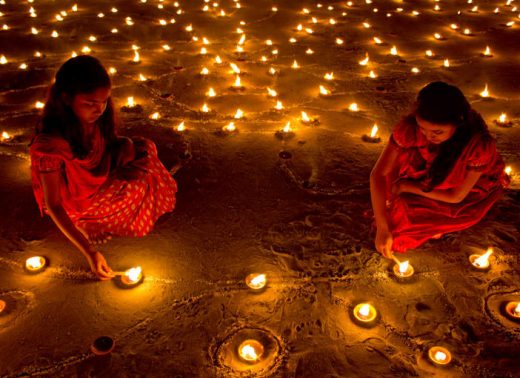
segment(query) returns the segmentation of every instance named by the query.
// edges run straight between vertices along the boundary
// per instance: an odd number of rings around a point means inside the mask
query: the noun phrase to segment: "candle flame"
[[[358,311],[359,311],[359,314],[365,317],[368,317],[370,314],[370,306],[369,304],[365,304],[361,306]]]
[[[331,93],[328,89],[321,85],[319,86],[320,94],[323,95],[329,95]]]
[[[203,113],[204,112],[209,112],[209,108],[206,103],[204,103],[201,109]]]
[[[156,120],[160,118],[160,116],[159,112],[157,112],[153,113],[150,117],[152,119]]]
[[[294,60],[292,65],[291,68],[296,69],[300,67],[296,60]]]
[[[325,79],[328,80],[333,80],[334,78],[334,73],[332,72],[328,73],[327,72],[324,76]]]
[[[506,123],[507,121],[507,115],[504,113],[502,113],[499,117],[499,123]]]
[[[237,109],[237,110],[234,116],[235,119],[239,119],[243,118],[244,114],[244,113],[241,109]]]
[[[381,39],[377,37],[374,37],[373,39],[376,44],[381,44],[383,43]]]
[[[234,122],[230,122],[229,124],[223,127],[223,130],[230,132],[232,132],[236,130],[236,126],[235,126]]]
[[[390,51],[390,54],[393,55],[398,55],[398,52],[396,46],[393,46]]]
[[[488,248],[488,250],[484,254],[480,256],[474,261],[474,265],[478,266],[479,267],[484,267],[488,265],[489,264],[489,260],[488,262],[490,256],[493,252],[493,250],[492,248]]]
[[[241,357],[248,361],[254,361],[258,359],[258,356],[254,347],[255,346],[253,346],[249,344],[244,344],[246,345],[242,345],[240,349],[240,353]]]
[[[240,74],[241,72],[241,71],[238,66],[234,63],[230,63],[230,66],[232,70],[235,74]]]
[[[310,119],[305,111],[302,111],[301,114],[301,118],[303,122],[310,122]]]
[[[257,287],[259,288],[264,286],[266,282],[266,275],[264,274],[260,274],[251,279],[250,284],[255,287]]]
[[[445,353],[441,351],[436,351],[434,355],[435,360],[440,361],[445,361],[447,357],[446,353]]]
[[[207,96],[210,97],[215,97],[216,95],[216,93],[212,87],[210,87],[207,93]]]
[[[443,64],[445,68],[446,67],[450,67],[449,59],[445,59]]]
[[[133,98],[132,96],[127,98],[127,102],[126,106],[130,107],[134,107],[136,105],[134,101],[134,96]]]
[[[480,91],[480,96],[483,97],[489,97],[489,93],[488,86],[486,83],[485,88],[481,93]]]
[[[200,73],[201,75],[205,75],[209,74],[209,69],[205,67],[203,67]]]
[[[335,44],[342,45],[344,43],[343,39],[339,38],[336,38],[335,42],[337,43]]]
[[[240,76],[237,75],[235,81],[233,85],[235,87],[241,87],[241,81]]]
[[[5,141],[11,138],[11,136],[5,131],[3,131],[1,136],[1,140],[4,141]]]
[[[516,306],[514,310],[514,312],[516,315],[520,315],[520,301]]]
[[[142,269],[139,265],[138,267],[132,268],[126,271],[125,274],[125,275],[130,283],[134,283],[138,282],[141,278]]]
[[[352,103],[350,104],[348,109],[351,111],[355,112],[359,111],[359,108],[357,103]]]
[[[277,95],[277,94],[276,90],[270,89],[272,88],[267,88],[267,89],[269,96],[274,97],[278,96]]]
[[[140,62],[140,56],[137,50],[134,50],[134,56],[133,61],[137,63],[138,62]]]
[[[217,64],[221,64],[222,62],[222,58],[221,60],[220,56],[216,56],[215,59],[215,63]]]
[[[365,66],[367,65],[369,61],[369,56],[367,52],[366,54],[365,57],[366,55],[365,59],[362,59],[364,60],[358,62],[359,64],[360,65]]]
[[[38,269],[42,267],[44,263],[44,260],[39,256],[35,256],[30,258],[29,257],[26,261],[26,264],[27,268],[32,269]]]
[[[512,172],[512,167],[510,166],[506,166],[504,170],[504,171],[506,174],[506,175],[510,176]]]
[[[486,56],[491,56],[491,51],[489,46],[486,46],[486,48],[483,54]]]
[[[186,129],[184,121],[182,121],[177,127],[177,131],[181,132],[185,130]]]
[[[371,70],[369,74],[369,77],[372,78],[376,78],[377,76],[377,74],[373,71]]]
[[[403,274],[406,273],[409,267],[409,261],[404,261],[400,263],[399,264],[399,272]]]
[[[280,110],[284,109],[284,107],[281,101],[277,101],[277,105],[276,103],[275,109]]]
[[[287,122],[283,129],[281,130],[285,133],[288,133],[292,131],[291,127],[290,122]]]
[[[371,138],[375,138],[377,134],[378,130],[378,128],[377,124],[374,124],[372,128],[370,136]]]

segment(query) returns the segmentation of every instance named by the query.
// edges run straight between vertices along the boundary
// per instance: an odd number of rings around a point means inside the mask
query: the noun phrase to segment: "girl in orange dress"
[[[112,235],[127,236],[143,236],[147,234],[161,215],[174,209],[177,187],[176,182],[158,159],[154,142],[144,138],[128,138],[117,135],[115,111],[111,98],[111,82],[108,73],[98,60],[91,56],[83,55],[67,60],[58,71],[43,111],[43,116],[36,129],[36,133],[30,145],[32,180],[34,194],[42,215],[47,213],[63,233],[85,256],[93,272],[101,279],[109,279],[114,276],[104,257],[93,244],[107,241]]]
[[[497,200],[510,180],[504,172],[504,163],[496,148],[495,139],[491,136],[483,119],[471,106],[458,88],[443,82],[432,82],[419,91],[414,111],[403,119],[395,128],[388,143],[371,172],[370,183],[372,204],[377,230],[375,242],[376,249],[386,257],[391,257],[393,252],[402,252],[418,247],[431,238],[437,238],[446,233],[462,230],[479,222]]]

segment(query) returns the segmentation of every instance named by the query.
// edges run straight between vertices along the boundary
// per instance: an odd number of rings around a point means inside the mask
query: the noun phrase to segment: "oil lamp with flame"
[[[378,128],[377,124],[374,124],[371,131],[370,135],[366,135],[366,134],[362,136],[362,140],[369,143],[378,143],[382,140],[381,139],[378,135],[377,137]]]
[[[140,266],[136,266],[138,267],[131,268],[124,272],[121,276],[121,280],[122,284],[128,287],[130,287],[138,285],[143,279],[142,269]]]
[[[508,302],[505,306],[505,312],[508,317],[514,320],[519,321],[520,321],[520,301],[510,301],[512,302]]]
[[[320,84],[319,89],[320,96],[328,97],[331,93],[331,91],[322,85],[321,86]]]
[[[241,359],[249,363],[257,363],[262,356],[264,352],[264,348],[262,344],[258,341],[253,339],[243,341],[238,348],[238,353]]]
[[[414,274],[414,270],[413,266],[408,262],[410,261],[404,261],[402,262],[393,256],[394,260],[396,263],[393,267],[393,271],[397,278],[406,278],[410,277]]]
[[[365,325],[369,325],[375,321],[378,315],[377,311],[374,306],[368,303],[359,303],[354,307],[353,314],[355,320]]]
[[[26,270],[31,273],[38,273],[42,271],[46,268],[47,261],[46,261],[45,257],[39,256],[35,256],[27,259],[25,265]]]
[[[186,130],[185,122],[183,121],[178,125],[177,125],[176,129],[177,131],[182,132]]]
[[[486,48],[484,52],[483,51],[481,55],[485,57],[490,57],[494,56],[492,54],[489,46],[486,46]]]
[[[506,113],[502,113],[496,121],[495,119],[495,123],[499,126],[504,127],[510,127],[513,125],[512,121],[508,120],[507,117]]]
[[[475,254],[470,255],[469,260],[473,267],[480,270],[487,270],[490,266],[489,258],[493,252],[493,249],[490,247],[485,253],[481,255]]]
[[[225,125],[222,129],[224,132],[229,133],[233,133],[237,131],[236,127],[234,123],[235,122],[230,122],[229,124]]]
[[[449,350],[443,347],[439,346],[432,346],[428,351],[428,356],[431,362],[432,361],[434,364],[439,365],[446,365],[450,363],[452,358],[450,353]]]
[[[302,123],[306,125],[318,125],[319,123],[319,119],[316,117],[309,117],[307,113],[304,111],[302,111],[300,120],[301,122]]]
[[[4,300],[0,300],[0,314],[4,311],[7,305],[5,301]]]
[[[12,137],[8,132],[4,131],[3,131],[0,138],[0,141],[3,142],[10,141],[8,140],[12,139]]]
[[[240,119],[244,118],[244,113],[241,109],[237,109],[237,110],[234,116],[235,119]]]
[[[237,75],[235,80],[231,88],[232,89],[236,91],[241,91],[245,89],[245,88],[246,87],[242,86],[240,77],[241,76]]]
[[[261,290],[266,287],[267,281],[267,279],[266,274],[252,273],[253,274],[249,274],[245,279],[245,282],[247,286],[251,289],[255,291],[257,291]]]
[[[484,98],[490,97],[489,96],[489,94],[488,85],[486,84],[484,89],[481,93],[480,91],[480,96]]]

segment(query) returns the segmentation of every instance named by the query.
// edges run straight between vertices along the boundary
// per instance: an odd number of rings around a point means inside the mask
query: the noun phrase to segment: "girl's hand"
[[[103,255],[98,251],[94,251],[89,253],[87,259],[91,268],[92,272],[95,273],[100,280],[108,280],[116,276],[108,265]]]
[[[135,160],[135,147],[133,142],[130,138],[126,137],[118,137],[118,141],[117,157],[116,162],[117,166],[124,166],[129,163]]]
[[[388,229],[384,229],[378,227],[375,240],[375,246],[378,252],[379,252],[386,258],[392,258],[393,253],[392,249],[393,239],[392,235]]]

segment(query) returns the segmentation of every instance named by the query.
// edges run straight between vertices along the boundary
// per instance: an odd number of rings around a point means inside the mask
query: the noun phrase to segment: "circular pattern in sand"
[[[213,357],[214,361],[222,376],[240,376],[244,375],[251,376],[269,376],[279,369],[282,364],[285,349],[282,340],[267,329],[252,328],[241,328],[233,330],[221,340],[217,342]],[[257,340],[263,347],[263,352],[260,358],[255,362],[250,362],[240,357],[238,351],[241,344],[247,340]]]
[[[0,292],[0,298],[4,303],[4,307],[0,315],[0,329],[7,326],[11,322],[21,318],[28,314],[30,310],[33,305],[33,294],[27,291],[13,290],[15,291]]]

